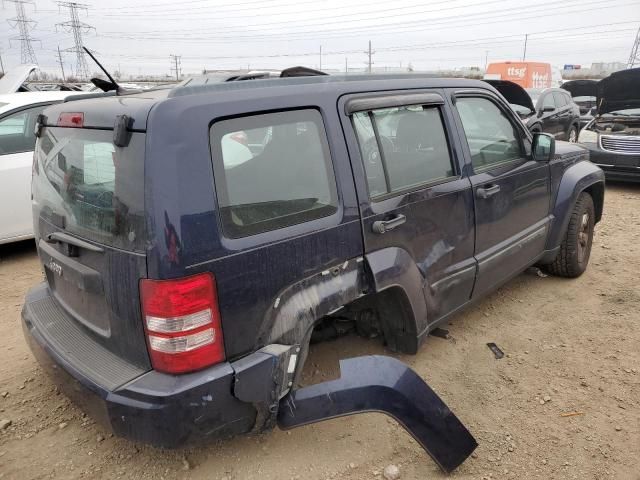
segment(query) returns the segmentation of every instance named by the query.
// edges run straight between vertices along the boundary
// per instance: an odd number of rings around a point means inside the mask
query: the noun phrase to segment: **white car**
[[[0,244],[13,242],[33,237],[33,228],[30,196],[33,153],[35,144],[35,135],[34,130],[37,116],[49,105],[60,102],[66,98],[80,92],[50,91],[48,92],[23,92],[0,95]]]

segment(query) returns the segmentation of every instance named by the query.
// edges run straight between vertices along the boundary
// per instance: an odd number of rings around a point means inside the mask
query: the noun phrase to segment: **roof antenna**
[[[83,46],[83,48],[85,51],[104,73],[110,81],[108,82],[98,78],[91,78],[90,82],[105,92],[112,91],[116,91],[117,94],[123,90],[121,88],[109,73],[95,57],[88,48]]]

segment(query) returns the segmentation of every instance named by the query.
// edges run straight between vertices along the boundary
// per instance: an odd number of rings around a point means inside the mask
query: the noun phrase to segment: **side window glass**
[[[465,133],[471,154],[473,167],[477,170],[490,168],[526,157],[523,149],[519,130],[515,127],[501,109],[493,102],[485,98],[475,97],[463,97],[457,99],[456,105]]]
[[[549,107],[550,107],[554,109],[556,108],[556,103],[555,105],[553,94],[549,93],[544,96],[543,101],[543,109]]]
[[[561,93],[557,92],[553,92],[554,101],[556,106],[559,108],[564,107],[567,103],[565,96]]]
[[[34,132],[36,116],[44,110],[45,106],[39,106],[34,108],[22,110],[6,117],[0,120],[0,155],[3,155],[16,153],[33,151],[35,146],[35,136]]]
[[[210,137],[218,202],[224,231],[232,239],[277,229],[331,215],[337,211],[338,205],[336,185],[324,126],[320,112],[309,109],[242,117],[218,122],[211,127]]]
[[[439,108],[416,105],[398,107],[354,113],[353,122],[365,166],[370,196],[374,198],[385,194],[409,189],[416,186],[446,179],[454,174],[442,118]]]

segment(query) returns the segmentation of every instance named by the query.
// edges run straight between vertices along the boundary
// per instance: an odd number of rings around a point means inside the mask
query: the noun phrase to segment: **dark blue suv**
[[[589,161],[586,149],[528,131],[503,98],[487,82],[414,76],[318,76],[230,82],[71,100],[48,108],[38,120],[32,191],[36,240],[46,279],[27,294],[23,311],[25,336],[43,367],[49,370],[69,396],[121,436],[170,448],[192,439],[262,431],[279,423],[285,427],[364,410],[392,411],[428,436],[436,428],[422,406],[428,394],[410,387],[405,370],[368,356],[348,368],[352,378],[298,389],[298,380],[314,328],[347,319],[368,336],[379,335],[392,350],[413,354],[435,326],[535,263],[558,275],[575,278],[587,268],[594,226],[602,217],[604,190],[603,172]],[[393,370],[397,379],[381,378]],[[450,419],[440,426],[451,431]]]

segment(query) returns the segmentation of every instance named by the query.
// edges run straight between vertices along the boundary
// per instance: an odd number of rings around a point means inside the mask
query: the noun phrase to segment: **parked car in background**
[[[34,145],[36,138],[34,132],[37,116],[48,106],[69,97],[72,92],[51,91],[53,92],[22,92],[5,95],[0,95],[0,243],[7,243],[33,237],[33,227],[30,192]]]
[[[571,95],[574,101],[578,106],[580,110],[580,128],[582,128],[592,120],[596,110],[597,85],[599,81],[595,80],[583,79],[585,80],[574,80],[563,83],[561,88],[568,91]]]
[[[577,141],[580,124],[580,108],[575,104],[567,91],[559,88],[536,89],[524,88],[513,82],[501,80],[484,80],[492,85],[502,94],[519,116],[523,122],[532,133],[542,132],[550,134],[560,140],[565,140],[573,143]]]
[[[362,411],[383,411],[402,423],[447,472],[459,465],[475,448],[476,441],[417,375],[397,360],[373,356],[350,359],[340,378],[303,388],[298,384],[314,330],[356,331],[369,338],[381,338],[392,351],[415,354],[431,330],[535,263],[562,277],[577,277],[587,269],[595,226],[603,216],[604,174],[588,160],[587,150],[541,133],[531,134],[497,91],[483,81],[412,76],[352,75],[231,81],[76,100],[49,107],[39,131],[33,174],[34,221],[38,254],[47,278],[28,292],[22,314],[25,336],[35,356],[65,392],[119,436],[167,447],[237,434],[292,427]]]
[[[579,142],[591,151],[591,160],[602,168],[609,179],[617,180],[640,181],[640,68],[635,68],[614,73],[597,83],[597,92],[595,116],[581,131],[579,137]]]

